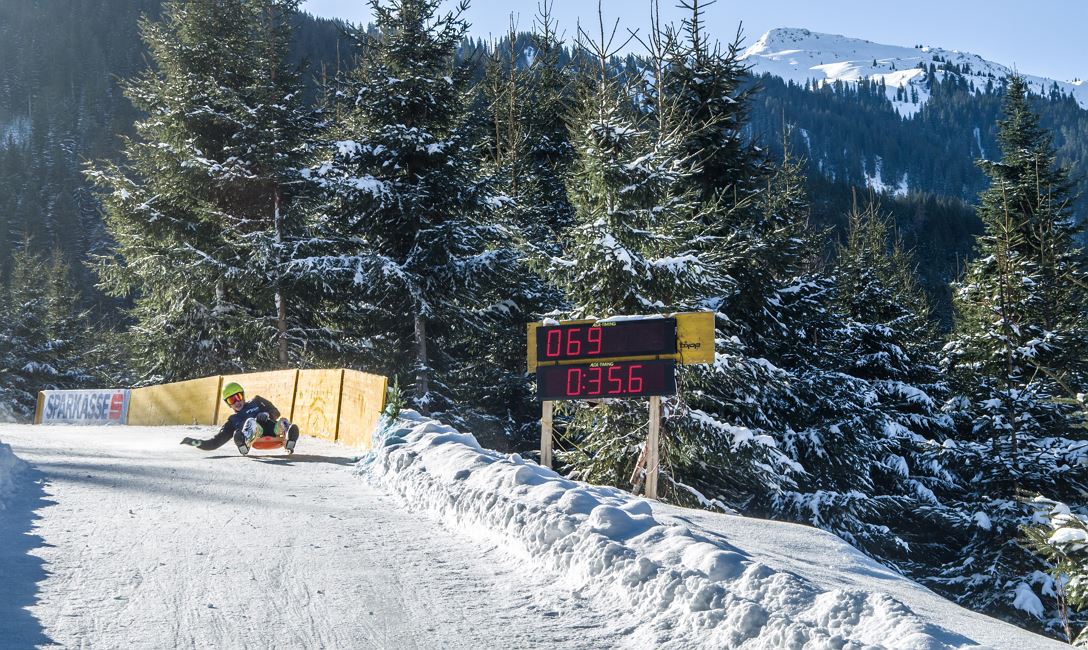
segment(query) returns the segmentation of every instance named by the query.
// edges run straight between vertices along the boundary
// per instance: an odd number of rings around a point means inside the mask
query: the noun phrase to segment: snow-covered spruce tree
[[[718,362],[691,400],[709,404],[702,410],[750,435],[757,433],[765,451],[771,451],[778,463],[762,475],[769,480],[753,481],[743,462],[722,453],[693,474],[707,497],[759,515],[806,522],[833,532],[870,553],[885,559],[902,555],[908,544],[891,525],[916,503],[916,489],[906,490],[897,482],[880,482],[896,447],[883,435],[884,415],[869,380],[844,372],[850,366],[841,353],[852,334],[839,307],[834,276],[818,268],[820,237],[807,229],[807,207],[800,164],[787,157],[776,171],[762,175],[764,187],[723,211],[715,230],[733,252],[728,258],[748,260],[748,268],[730,267],[730,276],[739,277],[736,290],[706,299],[718,314]]]
[[[134,298],[130,336],[133,360],[145,381],[158,381],[298,362],[331,337],[309,328],[313,315],[309,295],[286,269],[300,230],[298,169],[305,156],[310,117],[302,102],[300,74],[287,63],[291,22],[298,0],[225,0],[217,2],[167,2],[160,23],[144,19],[139,27],[153,66],[125,84],[126,95],[148,116],[136,123],[137,137],[125,141],[123,162],[92,165],[86,174],[101,189],[107,227],[116,244],[113,254],[97,259],[101,285],[110,295]]]
[[[573,215],[564,180],[572,162],[572,149],[566,119],[570,107],[571,73],[562,59],[563,45],[558,39],[556,24],[550,13],[551,3],[540,5],[529,47],[523,51],[512,49],[518,38],[512,27],[507,39],[511,47],[496,47],[487,63],[483,88],[488,107],[488,126],[486,134],[489,169],[496,182],[496,189],[505,199],[502,206],[522,232],[529,254],[548,257],[559,250],[558,238],[573,223]]]
[[[699,0],[681,0],[678,5],[689,13],[682,22],[679,33],[670,36],[678,41],[661,52],[665,59],[662,71],[663,91],[688,118],[692,127],[683,135],[682,149],[697,160],[697,167],[686,182],[697,190],[699,200],[706,203],[719,199],[727,206],[737,206],[758,191],[769,169],[765,159],[743,131],[748,119],[753,88],[748,82],[749,68],[741,61],[742,35],[739,31],[731,42],[724,45],[712,40],[705,30],[704,9],[707,3]],[[669,40],[670,35],[663,35],[663,40]]]
[[[0,420],[28,421],[33,418],[38,390],[78,388],[86,385],[90,377],[86,364],[86,350],[93,337],[87,327],[88,312],[79,308],[80,297],[68,279],[69,270],[57,250],[49,257],[31,251],[28,241],[24,241],[22,246],[13,252],[9,285],[0,298]]]
[[[769,428],[768,397],[783,389],[785,374],[761,359],[748,358],[731,319],[721,307],[741,291],[734,279],[736,269],[759,261],[749,256],[748,238],[738,235],[738,223],[750,221],[754,204],[749,190],[726,193],[733,180],[718,177],[716,189],[707,189],[704,164],[767,170],[751,147],[735,147],[737,134],[720,127],[737,115],[735,100],[728,95],[738,82],[740,70],[724,63],[720,51],[708,43],[701,32],[698,5],[693,5],[696,16],[679,30],[655,20],[645,45],[648,52],[646,67],[634,74],[642,124],[649,130],[655,158],[673,160],[679,172],[656,200],[677,196],[687,207],[675,234],[688,233],[683,247],[662,238],[672,249],[670,260],[679,274],[703,274],[694,282],[688,279],[660,294],[667,311],[715,311],[717,324],[715,364],[678,367],[679,396],[666,400],[662,434],[661,490],[664,498],[674,502],[722,509],[746,507],[756,493],[774,492],[792,484],[789,477],[795,467],[776,444]],[[641,446],[642,430],[625,444]],[[669,232],[667,220],[657,223],[662,232]]]
[[[957,477],[942,464],[949,453],[941,444],[952,432],[952,419],[941,411],[938,400],[947,395],[936,364],[937,336],[924,294],[914,278],[911,257],[892,233],[890,217],[880,213],[878,206],[870,200],[864,209],[855,205],[849,214],[846,242],[838,247],[835,271],[838,309],[846,321],[837,352],[844,364],[841,372],[868,384],[858,386],[879,418],[871,435],[875,444],[869,448],[876,454],[868,459],[873,498],[889,500],[882,518],[904,544],[901,548],[886,547],[880,556],[914,572],[924,573],[942,559],[947,560],[958,550],[948,545],[954,538],[947,533],[959,522],[958,513],[945,502],[960,495]]]
[[[1009,81],[998,131],[1003,160],[979,162],[992,181],[977,210],[986,230],[977,240],[979,257],[968,266],[963,279],[954,285],[955,328],[946,349],[945,363],[964,398],[951,405],[962,425],[957,433],[959,472],[972,488],[968,504],[975,516],[962,530],[965,540],[960,558],[943,566],[934,583],[953,591],[964,605],[1024,624],[1055,624],[1052,608],[1053,581],[1041,570],[1045,567],[1017,543],[1018,528],[1029,523],[1033,512],[1018,496],[1041,495],[1081,507],[1088,485],[1088,460],[1085,430],[1077,425],[1077,409],[1067,399],[1082,391],[1088,320],[1088,286],[1083,257],[1074,245],[1074,220],[1069,212],[1067,174],[1056,166],[1051,141],[1026,103],[1024,81],[1014,76]]]
[[[343,103],[335,107],[336,118],[325,138],[329,143],[308,176],[322,193],[312,218],[316,234],[304,264],[324,273],[328,317],[352,347],[348,358],[360,359],[379,372],[414,375],[412,389],[416,407],[437,415],[448,411],[457,391],[470,392],[476,387],[456,385],[458,372],[474,360],[475,351],[458,347],[468,338],[485,346],[498,324],[505,327],[508,313],[524,308],[506,303],[520,294],[516,251],[508,243],[517,238],[491,219],[493,196],[479,178],[479,154],[473,149],[475,132],[466,115],[468,71],[457,66],[454,55],[468,25],[462,18],[466,3],[440,15],[440,0],[371,1],[376,27],[372,34],[356,32],[360,59],[350,78],[342,82]]]
[[[847,217],[846,242],[838,247],[835,271],[838,303],[848,321],[849,337],[841,353],[850,365],[844,371],[872,383],[889,418],[888,433],[905,435],[919,443],[924,439],[941,441],[950,431],[952,420],[942,412],[937,402],[948,390],[942,383],[935,353],[938,337],[925,295],[915,278],[912,257],[892,231],[891,217],[880,213],[878,204],[871,202],[862,210],[856,204]]]
[[[747,238],[754,250],[766,252],[762,267],[746,275],[757,289],[730,302],[725,310],[733,316],[738,338],[746,343],[745,354],[763,360],[783,375],[783,386],[764,398],[776,444],[795,466],[789,483],[782,481],[777,490],[754,493],[748,512],[807,523],[832,532],[869,553],[880,556],[899,550],[904,543],[888,525],[901,508],[900,495],[884,493],[874,481],[873,470],[888,457],[885,443],[879,436],[881,416],[872,399],[869,382],[843,372],[847,365],[838,352],[848,335],[845,317],[837,307],[837,289],[834,276],[819,266],[817,259],[821,247],[819,234],[806,231],[808,207],[804,193],[801,163],[787,156],[766,182],[766,190],[756,199],[761,218],[754,221]]]
[[[483,167],[496,198],[491,217],[513,237],[502,245],[516,249],[517,264],[507,297],[492,308],[489,336],[466,335],[461,346],[474,360],[459,373],[456,385],[473,387],[474,394],[462,398],[477,403],[470,427],[484,443],[494,447],[533,448],[538,437],[539,411],[525,372],[525,324],[562,303],[560,292],[537,273],[558,250],[558,235],[571,224],[571,211],[562,177],[570,166],[570,145],[564,118],[570,76],[559,59],[562,50],[548,4],[542,4],[529,48],[515,49],[518,38],[512,26],[505,47],[494,47],[487,61],[482,89],[487,121],[482,133],[487,155]],[[504,432],[503,440],[488,434],[496,428]]]
[[[1043,519],[1041,523],[1024,527],[1023,531],[1027,547],[1047,562],[1049,573],[1054,580],[1053,585],[1058,617],[1066,641],[1079,647],[1088,646],[1088,625],[1083,614],[1088,607],[1088,514],[1083,509],[1076,513],[1066,504],[1036,496],[1031,504],[1038,509],[1036,519]]]
[[[635,89],[625,89],[607,75],[605,38],[585,59],[597,61],[596,70],[584,72],[577,113],[572,128],[576,154],[574,172],[568,187],[578,223],[567,236],[568,248],[554,263],[554,275],[561,279],[574,316],[664,313],[704,307],[703,297],[731,292],[726,249],[707,228],[713,220],[687,179],[697,168],[683,146],[692,126],[685,112],[662,86],[664,55],[678,44],[669,34],[659,32],[650,43],[652,68],[633,77],[642,80]],[[758,432],[723,420],[684,399],[699,386],[688,383],[692,373],[681,373],[679,397],[666,401],[663,425],[662,489],[667,499],[728,508],[716,495],[731,492],[725,487],[707,497],[702,490],[716,476],[733,485],[769,482],[783,460]],[[645,400],[626,400],[588,406],[578,402],[566,433],[571,450],[558,455],[581,479],[629,486],[646,436],[647,408]],[[631,98],[644,98],[654,96],[653,110],[633,104]],[[735,460],[723,473],[722,457]]]

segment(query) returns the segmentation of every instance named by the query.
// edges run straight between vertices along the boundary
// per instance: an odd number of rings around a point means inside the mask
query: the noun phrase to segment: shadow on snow
[[[352,465],[358,462],[358,458],[304,454],[294,454],[275,456],[271,455],[265,456],[250,456],[250,458],[267,464],[290,465],[297,463],[325,463],[341,465]]]
[[[0,603],[0,647],[13,650],[53,645],[53,641],[46,636],[40,622],[28,609],[38,602],[38,587],[48,576],[44,560],[29,553],[45,545],[43,539],[31,531],[39,517],[38,511],[56,503],[45,498],[44,475],[38,469],[27,468],[17,476],[15,493],[4,504],[5,508],[0,511],[0,589],[3,593]]]

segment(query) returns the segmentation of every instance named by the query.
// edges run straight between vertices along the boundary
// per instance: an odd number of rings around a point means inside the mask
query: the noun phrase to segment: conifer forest
[[[811,89],[752,74],[740,56],[744,36],[707,33],[698,0],[681,0],[689,18],[639,30],[640,54],[624,54],[608,26],[558,25],[543,2],[531,28],[488,43],[472,36],[461,7],[434,0],[371,0],[375,24],[359,28],[299,12],[299,0],[144,0],[115,3],[0,3],[0,418],[27,421],[40,389],[148,385],[216,374],[284,368],[347,367],[394,377],[407,406],[473,433],[488,447],[533,457],[539,441],[540,403],[526,365],[526,324],[538,320],[699,311],[715,313],[715,363],[678,368],[678,395],[665,399],[660,486],[667,503],[804,523],[830,532],[892,568],[969,608],[1072,642],[1088,620],[1088,269],[1082,229],[1088,217],[1088,113],[1067,97],[1038,97],[1014,74],[977,94],[948,77],[932,83],[930,103],[914,117],[900,117],[867,85]],[[648,420],[644,402],[565,402],[556,412],[556,468],[573,479],[628,488]],[[918,185],[905,195],[878,194],[864,187],[866,142],[882,141],[884,165],[907,171]],[[946,148],[948,130],[977,128],[986,155]]]

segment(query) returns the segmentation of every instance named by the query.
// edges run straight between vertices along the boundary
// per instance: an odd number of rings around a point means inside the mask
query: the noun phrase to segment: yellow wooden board
[[[601,359],[593,359],[594,362],[607,362],[622,360],[639,360],[672,359],[684,365],[714,363],[714,314],[710,312],[685,312],[666,315],[677,320],[677,353],[669,355],[647,355]],[[538,329],[543,323],[528,323],[527,350],[528,372],[535,372],[538,365],[536,335]],[[585,359],[546,362],[546,365],[567,365],[588,363]],[[593,320],[571,320],[557,322],[563,325],[585,324],[597,322]]]
[[[38,393],[36,406],[34,420],[34,424],[41,424],[45,397],[45,392],[39,391]]]
[[[688,312],[672,314],[677,319],[678,335],[678,352],[675,359],[682,364],[708,364],[714,362],[715,344],[715,325],[713,312]]]
[[[291,421],[298,425],[302,433],[332,441],[336,440],[338,427],[342,380],[344,371],[340,369],[334,370],[300,370],[294,398],[294,416]]]
[[[387,385],[387,377],[369,374],[353,370],[345,370],[343,376],[343,385],[338,428],[338,442],[363,449],[370,449],[373,443],[372,434],[384,407]]]
[[[127,424],[137,426],[182,425],[211,425],[215,423],[220,381],[219,376],[215,376],[186,381],[134,389],[131,393]]]
[[[299,370],[284,370],[265,372],[222,376],[222,386],[230,382],[237,382],[243,387],[247,400],[259,395],[268,400],[278,408],[282,416],[293,420],[294,395]],[[217,403],[219,407],[216,420],[218,424],[224,423],[232,413],[231,409],[216,395]]]

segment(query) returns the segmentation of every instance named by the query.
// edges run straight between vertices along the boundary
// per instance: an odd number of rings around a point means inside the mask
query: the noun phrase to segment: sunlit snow
[[[803,86],[807,81],[818,86],[838,81],[849,84],[864,80],[885,84],[887,96],[898,113],[906,118],[915,115],[930,98],[924,82],[931,64],[936,74],[941,77],[948,74],[942,67],[956,66],[977,92],[984,92],[988,84],[999,85],[1002,79],[1014,71],[1010,67],[986,60],[974,54],[928,46],[910,47],[880,44],[865,40],[795,28],[776,28],[765,33],[742,53],[742,58],[753,67],[754,75],[767,73]],[[1029,91],[1041,95],[1049,95],[1052,89],[1075,98],[1082,107],[1088,108],[1088,87],[1083,80],[1064,82],[1019,72],[1026,81]],[[897,98],[897,89],[903,87],[903,97]]]

